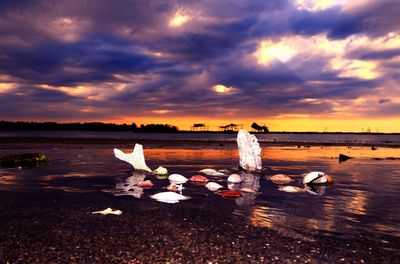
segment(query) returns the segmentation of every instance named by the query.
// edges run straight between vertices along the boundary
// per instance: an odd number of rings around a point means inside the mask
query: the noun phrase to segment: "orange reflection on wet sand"
[[[352,214],[361,215],[366,215],[366,207],[368,198],[366,192],[361,190],[351,190],[352,194],[351,198],[347,204],[346,205],[346,211]]]
[[[315,160],[325,158],[338,159],[339,154],[343,154],[351,157],[358,158],[389,158],[387,157],[396,158],[400,158],[400,153],[399,149],[393,148],[377,148],[376,150],[372,150],[371,147],[351,147],[341,146],[323,147],[319,146],[303,147],[292,146],[290,147],[263,147],[262,152],[262,159],[287,160],[293,160],[302,161]]]

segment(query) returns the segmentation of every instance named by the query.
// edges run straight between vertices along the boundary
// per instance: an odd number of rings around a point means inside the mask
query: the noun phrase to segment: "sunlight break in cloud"
[[[269,40],[266,40],[261,42],[259,48],[256,53],[256,55],[258,59],[258,63],[263,64],[268,64],[272,62],[277,59],[282,62],[286,63],[287,62],[293,57],[297,54],[297,48],[292,46],[291,42],[285,41],[275,42],[275,43]]]
[[[171,110],[159,109],[161,110],[152,110],[151,113],[160,114],[166,114],[171,112]]]
[[[275,60],[285,63],[290,68],[300,68],[311,61],[325,59],[325,68],[317,69],[315,71],[336,71],[338,77],[352,77],[369,80],[374,79],[380,76],[378,70],[379,66],[377,62],[369,60],[363,60],[359,58],[350,58],[349,53],[370,48],[378,50],[393,48],[399,40],[398,35],[390,32],[388,35],[380,38],[372,39],[365,36],[359,36],[355,35],[341,40],[331,40],[324,34],[312,36],[286,36],[276,41],[268,40],[264,40],[260,42],[257,50],[254,54],[258,63],[267,66]]]
[[[8,93],[9,92],[14,88],[15,88],[15,84],[13,83],[0,83],[0,94],[4,93]]]
[[[183,15],[181,11],[178,11],[171,19],[169,23],[169,26],[172,27],[179,27],[183,25],[188,21],[189,17],[190,16]]]
[[[217,84],[217,85],[212,86],[212,88],[215,92],[223,94],[228,94],[233,92],[234,90],[234,88],[233,87],[229,87],[221,84]]]
[[[302,10],[312,11],[313,12],[318,11],[337,6],[342,6],[346,4],[347,0],[295,0],[295,5],[297,9]]]

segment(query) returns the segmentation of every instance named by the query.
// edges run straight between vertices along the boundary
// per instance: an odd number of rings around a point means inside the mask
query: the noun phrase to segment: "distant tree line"
[[[66,130],[94,131],[121,131],[144,132],[159,132],[163,133],[168,132],[177,132],[180,130],[175,126],[167,124],[153,124],[143,125],[143,124],[138,127],[134,122],[130,125],[123,123],[125,124],[104,123],[100,122],[76,123],[67,123],[45,122],[27,122],[19,121],[15,122],[11,121],[0,121],[0,130]]]

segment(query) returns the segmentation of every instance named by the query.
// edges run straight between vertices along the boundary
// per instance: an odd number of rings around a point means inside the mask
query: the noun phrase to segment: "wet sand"
[[[307,241],[285,237],[269,229],[254,227],[242,224],[242,218],[231,214],[235,206],[233,200],[230,204],[223,200],[210,204],[205,208],[194,200],[172,205],[151,201],[134,200],[129,197],[116,199],[108,194],[100,193],[73,194],[53,191],[32,193],[0,191],[0,198],[0,258],[3,263],[138,263],[270,263],[398,263],[400,244],[398,240],[388,241],[393,249],[385,249],[385,243],[372,241],[361,236],[355,239],[334,238],[321,235],[317,232]],[[123,215],[94,215],[89,212],[105,209],[106,207],[117,208],[123,211]]]

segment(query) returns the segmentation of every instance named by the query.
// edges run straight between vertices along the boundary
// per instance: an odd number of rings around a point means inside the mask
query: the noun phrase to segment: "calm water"
[[[176,140],[219,141],[236,141],[236,133],[176,133],[172,134],[168,133],[143,133],[121,132],[106,132],[102,131],[97,132],[77,131],[0,131],[0,137],[44,137],[67,138],[91,138],[130,139],[167,140],[175,139]],[[375,145],[396,146],[400,146],[400,135],[394,134],[294,134],[286,133],[278,134],[271,133],[267,134],[256,134],[260,142],[277,142],[288,143],[292,142],[313,143],[329,143],[352,144]]]
[[[234,213],[243,217],[243,224],[276,230],[283,235],[306,240],[311,238],[312,234],[318,231],[330,236],[357,236],[361,234],[370,238],[385,243],[388,236],[400,239],[400,209],[398,202],[400,195],[400,159],[400,149],[380,148],[374,151],[366,147],[312,147],[308,148],[286,147],[269,147],[263,149],[262,156],[265,176],[245,175],[246,181],[240,185],[227,185],[226,178],[217,177],[211,178],[228,189],[251,188],[258,193],[242,193],[242,197],[235,199],[224,199],[203,187],[189,182],[184,185],[183,194],[192,197],[190,201],[181,201],[181,203],[197,202],[206,204],[216,199],[222,199],[227,203],[236,203],[236,209]],[[38,191],[54,189],[70,192],[108,192],[111,196],[115,191],[115,185],[134,175],[130,165],[114,158],[111,145],[59,144],[1,144],[0,149],[0,156],[13,152],[25,152],[38,151],[48,154],[51,158],[51,166],[46,168],[26,169],[0,169],[0,189],[16,191]],[[227,147],[208,149],[202,149],[187,147],[153,148],[145,146],[145,154],[148,166],[154,169],[160,165],[167,167],[170,173],[180,173],[189,178],[203,168],[226,169],[234,171],[238,163],[238,149]],[[286,193],[278,190],[279,186],[270,180],[270,176],[279,173],[290,175],[295,180],[290,185],[302,187],[302,174],[313,170],[323,171],[333,176],[335,180],[335,184],[315,190],[319,195],[304,192],[300,193]],[[150,199],[150,195],[162,191],[169,184],[167,179],[148,174],[145,178],[153,181],[155,185],[150,189],[140,190],[130,199],[143,202]],[[340,152],[356,158],[339,164],[337,157]],[[125,151],[131,150],[133,146],[126,146]]]

